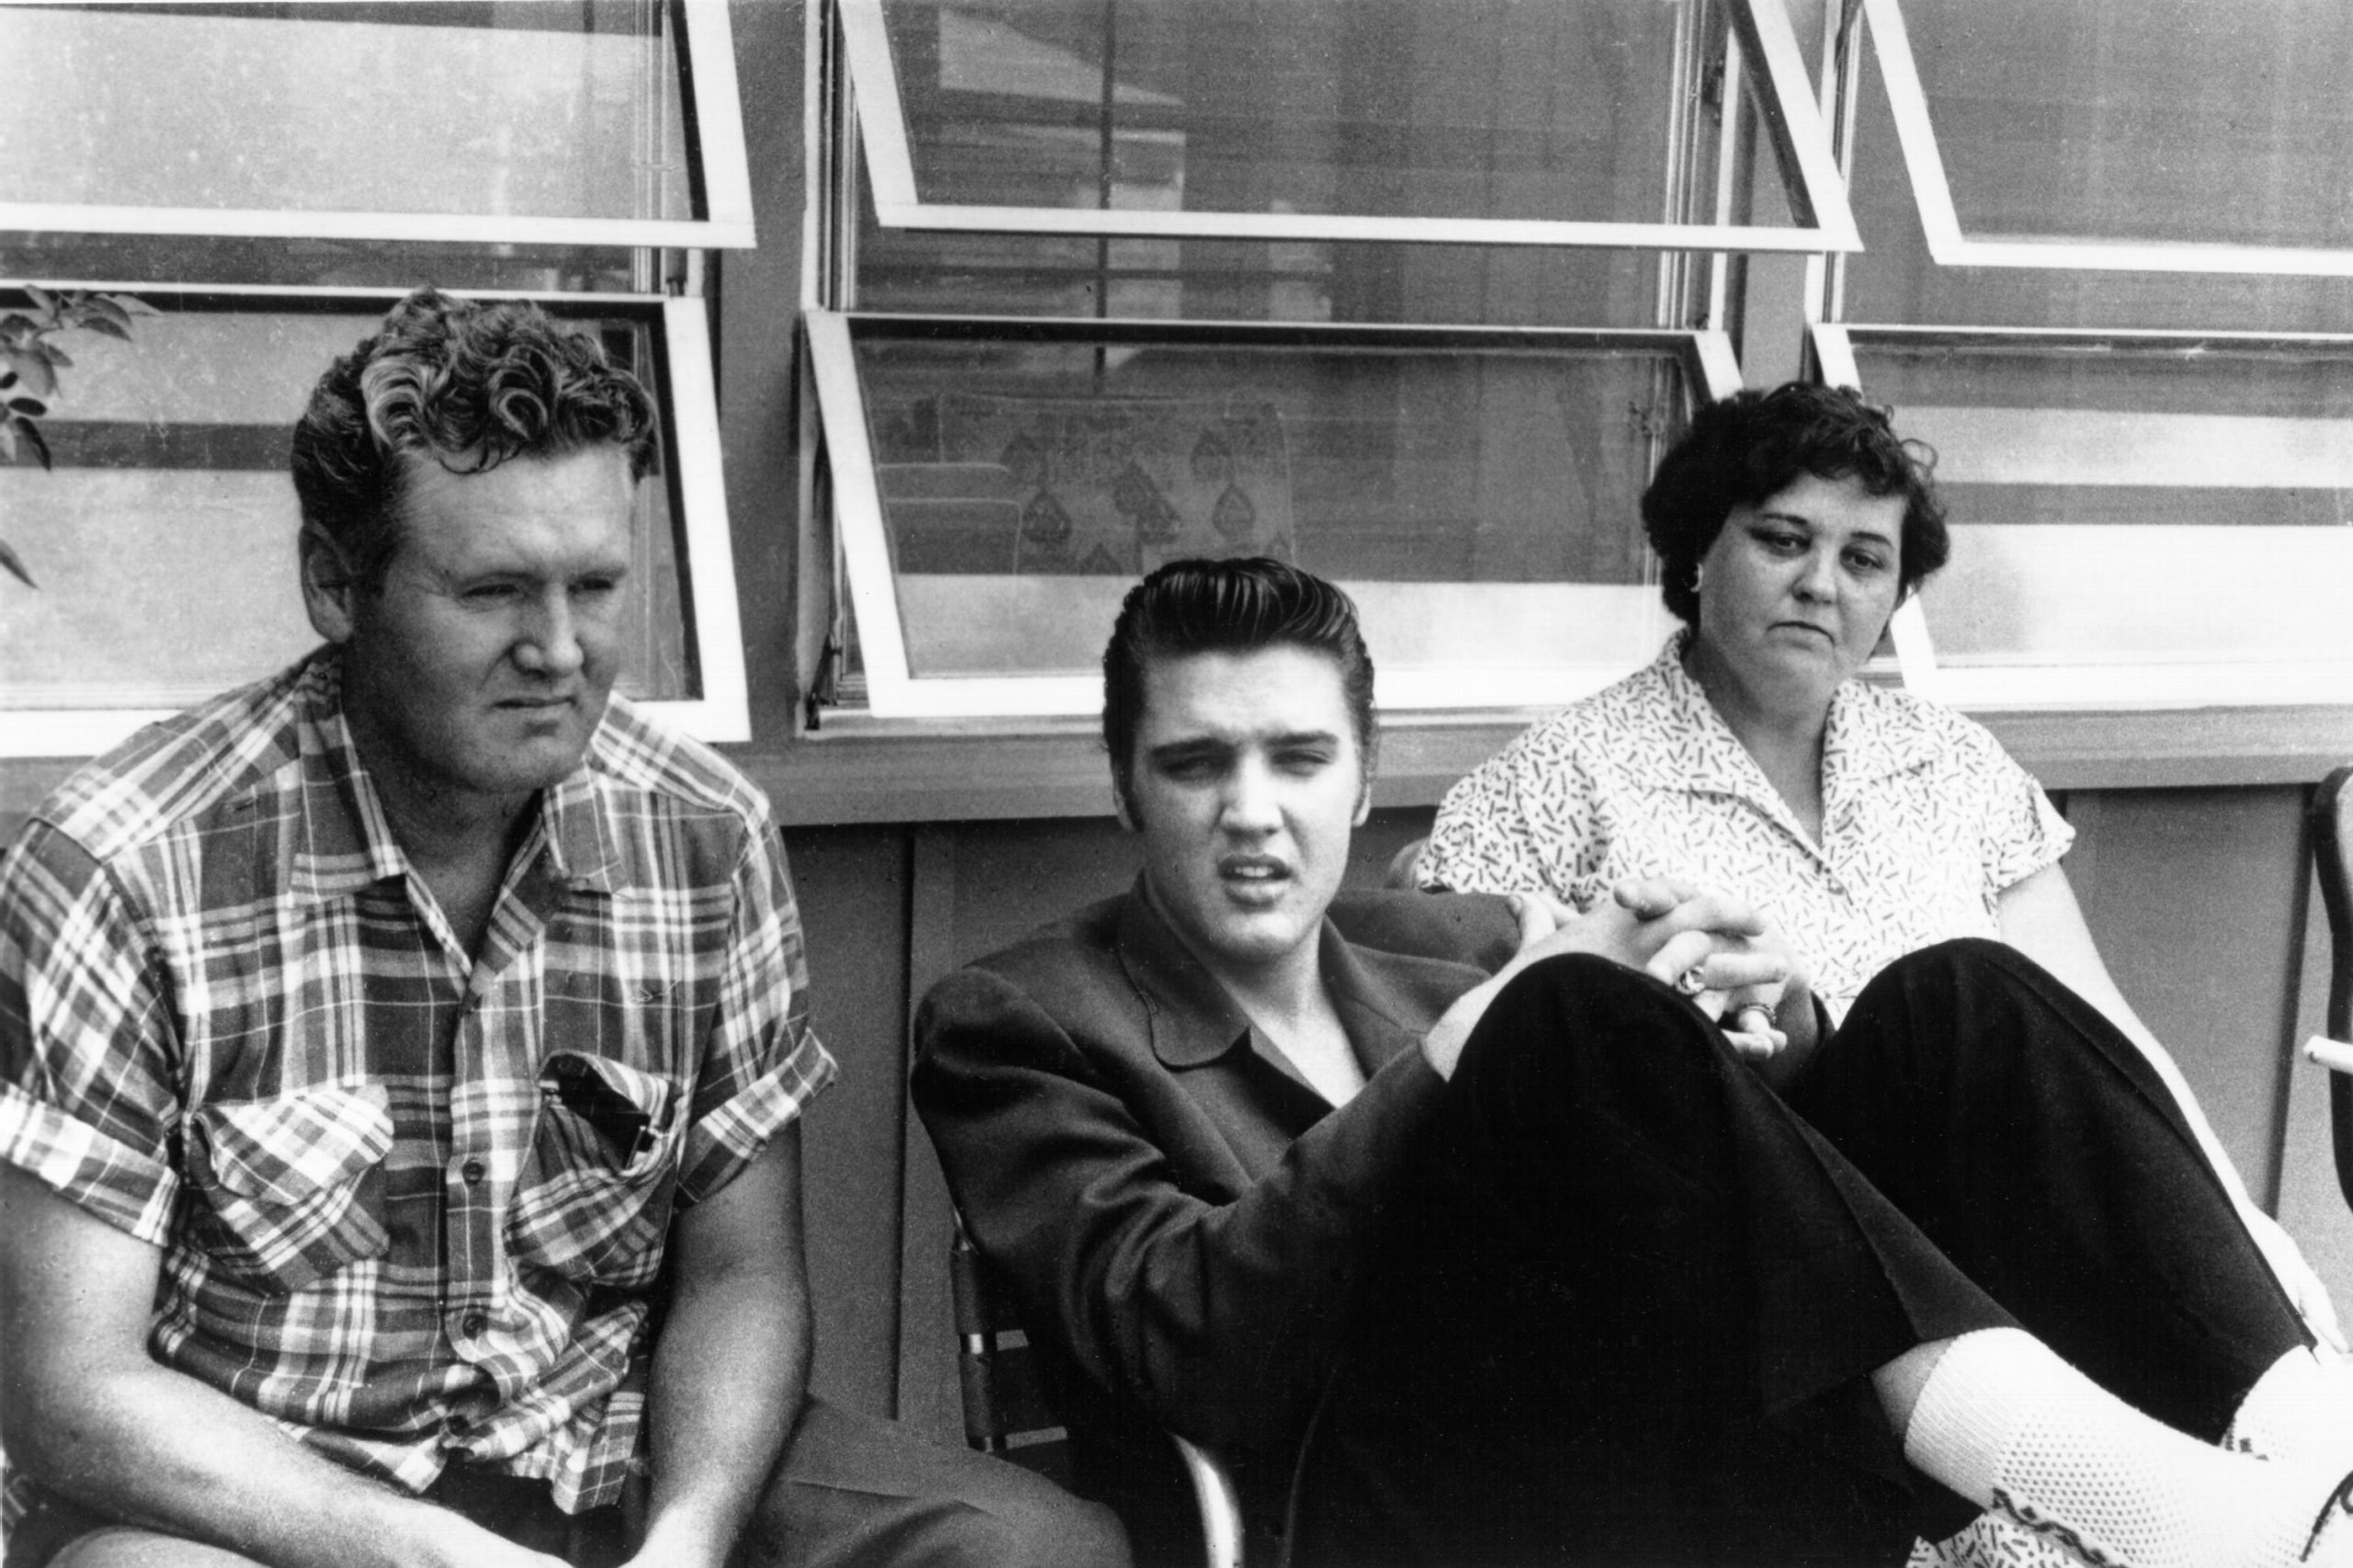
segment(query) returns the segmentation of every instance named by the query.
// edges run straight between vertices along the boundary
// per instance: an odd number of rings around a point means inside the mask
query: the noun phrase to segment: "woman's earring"
[[[1704,563],[1700,562],[1694,565],[1691,572],[1690,591],[1696,595],[1701,590],[1704,577]]]

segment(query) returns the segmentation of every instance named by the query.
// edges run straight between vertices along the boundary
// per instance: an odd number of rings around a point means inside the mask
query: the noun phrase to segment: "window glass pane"
[[[2353,11],[2336,0],[2144,0],[2124,7],[2094,0],[1975,0],[1961,6],[1915,2],[1903,9],[1964,234],[2037,234],[2329,248],[2353,247],[2353,214],[2342,199],[2342,171],[2353,158],[2353,104],[2344,90],[2344,62],[2353,47]]]
[[[963,204],[1451,218],[1659,221],[1665,217],[1678,32],[1699,26],[1691,0],[1592,0],[1574,6],[1524,6],[1502,0],[1204,0],[1176,6],[1087,0],[884,0],[884,14],[923,201]]]
[[[2343,585],[2353,578],[2353,346],[2254,347],[2211,339],[2188,346],[2089,339],[2069,344],[1859,342],[1855,347],[1864,386],[1895,405],[1897,428],[1932,443],[1953,529],[1953,560],[1923,597],[1940,665],[2197,664],[2308,660],[2341,646]]]
[[[455,242],[17,232],[0,233],[0,278],[129,282],[166,278],[181,284],[255,285],[295,289],[338,287],[404,290],[425,278],[447,290],[541,293],[568,292],[646,293],[655,287],[638,274],[635,254],[627,248]]]
[[[1538,322],[1647,327],[1658,318],[1659,263],[1656,255],[1624,249],[1490,247],[1304,241],[1110,239],[926,232],[880,227],[865,208],[858,254],[861,309],[930,312],[1178,319],[1506,325]]]
[[[1659,631],[1636,505],[1660,442],[1678,427],[1687,392],[1683,345],[1631,347],[1501,347],[1467,338],[1417,346],[1355,346],[1313,336],[1272,346],[1125,341],[1116,327],[1089,341],[1059,341],[974,329],[950,336],[880,330],[867,321],[856,343],[912,675],[1082,674],[1096,666],[1119,599],[1139,574],[1177,556],[1273,553],[1344,582],[1358,597],[1383,667],[1639,662]]]
[[[477,0],[423,4],[0,7],[0,51],[20,89],[0,96],[0,145],[11,201],[183,209],[475,214],[534,218],[688,220],[696,216],[668,10],[655,0]]]
[[[77,331],[59,339],[73,358],[42,429],[55,460],[51,472],[26,460],[0,468],[0,530],[40,584],[38,590],[0,575],[0,710],[178,707],[282,666],[316,642],[302,611],[294,564],[298,513],[288,469],[289,433],[319,374],[381,322],[381,312],[265,304],[188,307],[158,298],[166,313],[137,319],[129,344]],[[659,479],[638,487],[636,594],[624,690],[654,698],[691,695],[670,486]],[[608,350],[643,375],[657,369],[652,327],[620,318],[600,324]]]
[[[2353,102],[2340,89],[2341,62],[2353,45],[2353,10],[2329,0],[2245,6],[2223,0],[2164,0],[2152,6],[2112,6],[2091,0],[1974,0],[1965,6],[1915,0],[1902,8],[1963,233],[1974,239],[2032,235],[2353,248],[2353,214],[2341,199],[2342,171],[2353,151]],[[1850,196],[1869,250],[1847,258],[1846,318],[1851,321],[2121,326],[2323,332],[2353,328],[2353,301],[2342,278],[1937,266],[1929,258],[1875,49],[1865,43]]]

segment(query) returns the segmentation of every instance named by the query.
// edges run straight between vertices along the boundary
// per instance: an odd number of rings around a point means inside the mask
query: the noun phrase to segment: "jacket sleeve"
[[[1051,1324],[1090,1377],[1171,1428],[1218,1451],[1233,1452],[1297,1434],[1323,1385],[1382,1213],[1444,1085],[1415,1051],[1400,1054],[1357,1096],[1293,1142],[1278,1166],[1231,1201],[1210,1201],[1184,1188],[1176,1167],[1122,1096],[1120,1076],[1159,1071],[1145,1054],[1088,1049],[1014,983],[987,970],[967,969],[937,985],[918,1013],[914,1098],[939,1152],[954,1197],[983,1252],[1012,1279],[1031,1332]]]

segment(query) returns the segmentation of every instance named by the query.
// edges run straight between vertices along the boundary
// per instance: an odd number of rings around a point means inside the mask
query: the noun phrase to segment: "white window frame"
[[[887,228],[1131,238],[1223,238],[1245,240],[1379,241],[1456,244],[1802,252],[1860,251],[1861,242],[1783,0],[1727,0],[1735,58],[1753,62],[1760,117],[1779,156],[1796,226],[1235,212],[983,206],[924,201],[916,186],[904,108],[882,18],[882,0],[837,0],[848,72],[877,219]]]
[[[1938,658],[1927,621],[1915,595],[1892,626],[1910,688],[1949,705],[1969,710],[2153,710],[2211,707],[2285,707],[2342,704],[2353,687],[2353,644],[2340,659],[2125,664],[2061,662],[1982,666],[1944,665]],[[2135,344],[2184,348],[2222,343],[2292,350],[2329,349],[2353,360],[2353,335],[1818,324],[1809,328],[1815,361],[1824,383],[1869,389],[1858,368],[1856,343],[1928,346],[1943,343],[2014,343],[2022,347]],[[2119,536],[2146,530],[2121,524]]]
[[[0,200],[0,231],[88,233],[691,248],[753,246],[756,243],[748,166],[727,0],[668,0],[679,40],[678,66],[695,107],[688,127],[688,156],[699,164],[706,209],[704,218],[691,220],[597,219],[369,211],[145,207]]]
[[[835,529],[845,561],[866,678],[867,711],[874,720],[1035,720],[1096,716],[1102,702],[1100,678],[1094,676],[919,676],[913,672],[893,579],[886,521],[852,337],[853,315],[811,307],[803,317],[833,500]],[[1241,345],[1316,338],[1341,347],[1351,341],[1476,345],[1480,341],[1552,344],[1563,347],[1677,348],[1694,386],[1711,401],[1739,389],[1741,373],[1726,334],[1713,330],[1422,327],[1248,323],[1076,321],[1017,318],[1000,322],[1009,332],[1047,328],[1104,333],[1176,334]],[[1651,656],[1647,651],[1630,663],[1481,666],[1472,682],[1461,668],[1383,670],[1381,706],[1386,713],[1555,707],[1601,689]],[[1656,604],[1657,587],[1650,583],[1616,589],[1643,608]],[[946,317],[961,326],[1001,324],[995,318]],[[899,324],[926,319],[892,314],[863,318]]]
[[[1893,113],[1898,140],[1931,258],[1938,265],[2030,268],[2331,277],[2353,276],[2353,250],[2168,241],[2158,235],[2143,241],[2040,234],[1970,235],[1963,233],[1899,0],[1862,0],[1863,13]]]
[[[695,699],[637,701],[640,710],[696,739],[716,744],[751,739],[747,683],[722,466],[710,332],[703,300],[629,294],[450,291],[464,298],[532,300],[551,309],[601,306],[650,314],[659,322],[654,337],[665,395],[664,470],[675,482],[681,547],[678,568],[690,652],[701,691]],[[0,709],[0,757],[76,757],[106,751],[145,725],[173,716],[173,708]],[[257,310],[281,301],[348,300],[355,307],[382,311],[403,297],[397,291],[360,289],[76,282],[46,286],[135,293],[168,307],[169,296],[196,294],[251,297]]]

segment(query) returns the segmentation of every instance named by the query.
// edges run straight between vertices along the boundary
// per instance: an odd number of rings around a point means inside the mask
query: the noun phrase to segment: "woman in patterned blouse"
[[[1996,937],[2019,949],[2097,1008],[2150,1060],[2290,1295],[2319,1338],[2344,1347],[2325,1292],[2282,1229],[2255,1206],[2173,1061],[2121,996],[2102,963],[2059,861],[2074,835],[2040,788],[1980,725],[1907,693],[1855,679],[1900,603],[1947,560],[1949,540],[1925,454],[1853,391],[1792,383],[1768,392],[1744,392],[1703,409],[1661,466],[1641,506],[1668,607],[1685,624],[1649,667],[1526,732],[1449,792],[1415,873],[1421,886],[1467,892],[1541,892],[1586,911],[1631,878],[1665,877],[1735,892],[1769,915],[1796,966],[1779,994],[1705,999],[1735,1020],[1727,1032],[1777,1085],[1789,1085],[1870,977],[1902,954],[1956,937]]]

